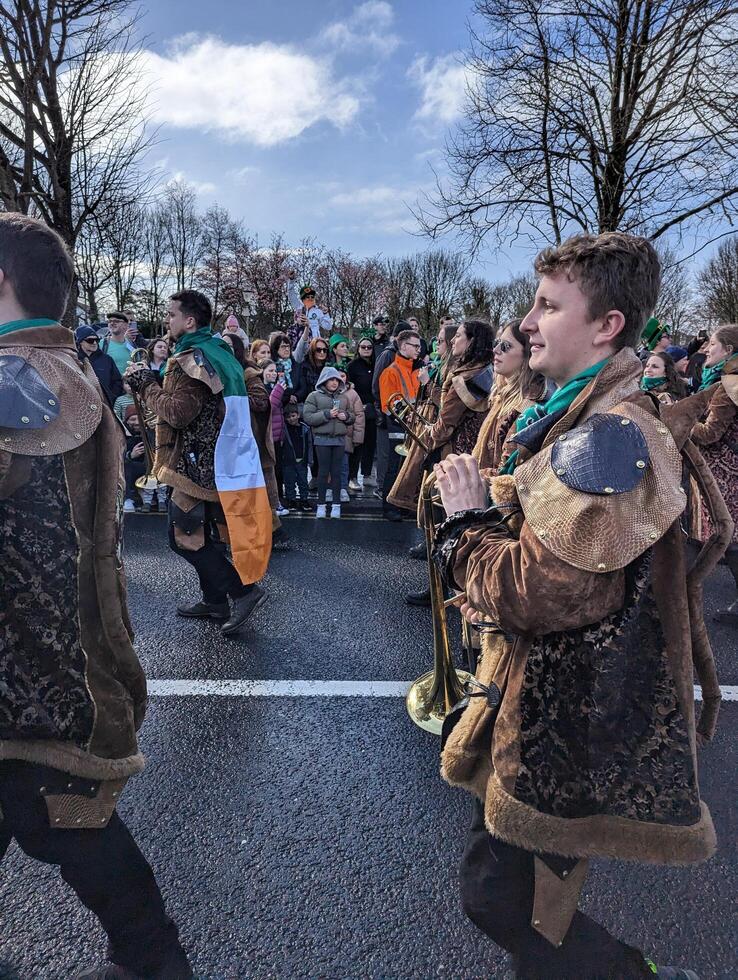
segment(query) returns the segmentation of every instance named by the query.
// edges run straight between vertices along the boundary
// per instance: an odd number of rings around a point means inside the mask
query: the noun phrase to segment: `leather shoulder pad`
[[[559,480],[572,489],[587,493],[604,495],[621,494],[633,490],[642,480],[651,458],[645,436],[639,427],[632,419],[613,414],[595,414],[580,426],[560,436],[552,446],[550,462],[553,470]]]
[[[49,388],[37,370],[23,358],[18,355],[0,355],[0,427],[11,429],[42,429],[58,418],[59,406],[56,396]]]

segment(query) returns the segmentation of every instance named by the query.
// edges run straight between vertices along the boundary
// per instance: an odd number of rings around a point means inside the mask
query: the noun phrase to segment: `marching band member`
[[[451,455],[436,466],[438,488],[448,517],[437,533],[437,556],[451,587],[464,591],[461,610],[470,622],[493,621],[501,631],[478,667],[479,696],[472,697],[446,742],[441,764],[445,778],[475,795],[474,815],[460,872],[465,913],[495,942],[512,953],[516,977],[572,978],[694,978],[692,972],[659,966],[576,909],[589,858],[605,857],[667,864],[705,861],[715,850],[715,831],[698,787],[693,679],[693,647],[703,626],[700,609],[691,603],[679,517],[687,502],[680,483],[690,425],[660,419],[653,401],[639,390],[641,365],[633,347],[660,290],[660,265],[649,241],[616,232],[579,236],[539,254],[535,267],[540,280],[534,305],[520,327],[530,338],[530,366],[559,387],[546,404],[529,407],[516,421],[515,450],[492,483],[492,497],[503,483],[505,499],[517,509],[515,534],[508,531],[472,455]],[[725,548],[730,522],[712,483],[709,491],[721,531],[714,542],[716,554]],[[663,411],[680,412],[686,401]]]
[[[151,869],[116,810],[125,782],[145,766],[136,739],[146,711],[146,679],[133,647],[120,554],[123,489],[123,434],[88,363],[79,362],[72,333],[60,324],[74,277],[73,262],[60,236],[39,221],[17,213],[0,213],[0,647],[0,859],[13,838],[28,856],[59,868],[64,880],[99,919],[108,937],[108,964],[84,971],[77,980],[156,978],[186,980],[193,975]]]
[[[235,633],[266,600],[266,594],[256,582],[265,574],[271,548],[272,515],[251,421],[244,372],[229,346],[211,334],[212,308],[206,296],[193,290],[182,290],[169,298],[168,329],[176,345],[162,383],[158,372],[130,367],[125,377],[157,421],[155,477],[173,488],[169,503],[169,547],[193,566],[198,575],[202,599],[177,606],[178,616],[221,620],[223,635]],[[226,543],[230,543],[233,564],[226,555]]]

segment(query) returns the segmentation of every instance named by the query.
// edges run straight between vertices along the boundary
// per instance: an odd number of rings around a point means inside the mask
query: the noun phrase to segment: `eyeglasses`
[[[423,347],[422,346],[420,342],[406,342],[405,346],[411,347],[411,348],[419,350]]]
[[[503,354],[508,352],[513,349],[512,342],[507,341],[496,340],[493,346],[493,350],[498,351]]]

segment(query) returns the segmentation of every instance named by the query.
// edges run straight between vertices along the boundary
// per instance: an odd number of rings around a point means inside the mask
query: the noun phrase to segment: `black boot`
[[[267,594],[258,585],[254,585],[247,595],[233,601],[231,616],[222,626],[221,631],[224,635],[229,635],[238,631],[255,611],[267,600]]]
[[[427,559],[427,549],[425,540],[423,540],[409,549],[408,554],[413,559],[424,561]]]
[[[227,601],[224,603],[210,603],[202,600],[194,603],[179,605],[176,610],[178,616],[189,618],[197,618],[221,620],[227,620],[230,614],[230,608]]]
[[[429,608],[431,605],[430,589],[426,589],[422,591],[414,593],[410,593],[405,596],[406,603],[412,606],[424,607]]]

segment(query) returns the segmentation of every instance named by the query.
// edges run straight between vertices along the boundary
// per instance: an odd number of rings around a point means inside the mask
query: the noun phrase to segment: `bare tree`
[[[653,239],[682,229],[697,216],[704,226],[735,214],[738,208],[738,155],[734,154],[738,125],[738,73],[734,70],[738,43],[735,0],[551,0],[476,0],[479,29],[472,30],[468,88],[464,123],[446,145],[450,179],[438,182],[435,194],[419,204],[418,215],[426,232],[433,236],[456,229],[475,250],[488,235],[499,244],[524,236],[539,240],[544,228],[556,244],[571,232],[621,230],[646,234]]]
[[[704,313],[715,324],[738,323],[738,235],[720,245],[715,253],[698,276],[698,289],[702,299]]]
[[[142,258],[145,269],[144,275],[147,283],[142,296],[144,303],[142,318],[157,327],[163,315],[163,303],[167,287],[171,279],[171,262],[168,250],[168,233],[166,213],[163,205],[160,202],[146,212],[142,232]]]
[[[4,209],[38,214],[74,249],[81,230],[107,199],[130,205],[141,199],[146,179],[135,165],[150,141],[144,125],[146,93],[143,83],[136,31],[137,14],[131,0],[10,0],[0,3],[0,196]],[[71,296],[70,311],[77,299]]]
[[[129,305],[134,289],[141,279],[143,247],[145,224],[145,214],[141,208],[133,206],[124,208],[114,207],[109,219],[103,226],[103,238],[112,269],[112,286],[114,291],[116,307],[123,310]]]
[[[233,221],[228,210],[216,204],[209,208],[204,214],[201,225],[202,247],[201,265],[196,275],[196,283],[208,293],[213,306],[213,318],[216,322],[221,314],[224,294],[227,290],[229,273],[233,266],[234,257],[231,251],[241,230],[239,224]]]
[[[319,295],[329,297],[327,304],[337,327],[352,336],[355,328],[368,327],[381,299],[384,282],[382,266],[377,258],[358,259],[337,248],[326,253],[323,266],[317,272],[316,283]]]
[[[113,277],[113,268],[109,256],[105,251],[105,245],[98,221],[91,218],[82,227],[78,236],[75,251],[75,263],[76,273],[89,321],[94,323],[99,321],[100,317],[98,305],[101,291],[106,287]]]
[[[166,185],[162,203],[163,208],[168,248],[177,290],[192,287],[203,252],[202,220],[196,208],[197,198],[195,190],[183,180],[175,180]]]
[[[461,310],[463,293],[468,263],[465,257],[457,253],[442,249],[435,249],[418,256],[418,281],[416,299],[414,309],[424,330],[429,333],[437,332],[441,316],[458,314]]]
[[[386,312],[391,322],[395,323],[415,308],[419,281],[418,258],[415,254],[401,258],[387,258],[383,265],[383,271],[385,283],[385,298]]]

